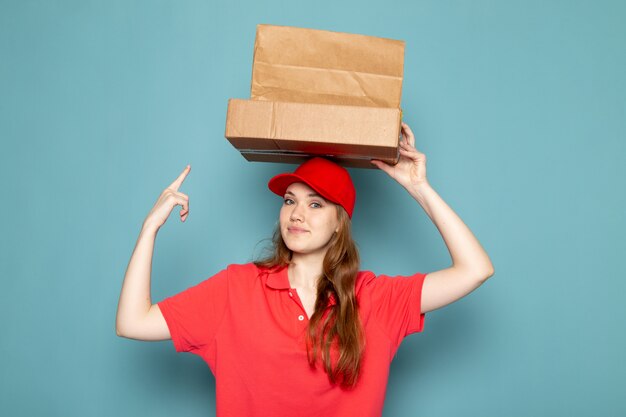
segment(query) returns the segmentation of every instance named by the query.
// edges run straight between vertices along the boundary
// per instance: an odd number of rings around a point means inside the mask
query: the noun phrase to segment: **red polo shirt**
[[[251,264],[233,265],[204,281],[158,303],[169,328],[176,352],[192,352],[202,357],[213,372],[216,382],[216,404],[218,417],[235,416],[380,416],[382,412],[390,364],[403,338],[411,333],[423,331],[425,315],[421,313],[421,292],[425,274],[419,273],[406,277],[376,276],[370,271],[359,272],[355,285],[360,315],[366,335],[366,344],[360,380],[354,389],[348,390],[330,384],[320,363],[314,371],[308,365],[304,335],[309,320],[296,291],[290,287],[286,267],[272,274]]]

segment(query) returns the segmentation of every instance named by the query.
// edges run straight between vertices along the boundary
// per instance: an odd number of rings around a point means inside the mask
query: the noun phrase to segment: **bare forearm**
[[[154,246],[158,228],[144,224],[139,236],[128,266],[126,272],[119,300],[116,321],[116,326],[118,334],[124,333],[125,329],[131,326],[146,315],[152,305],[151,300],[151,269]]]
[[[438,229],[445,242],[452,259],[453,266],[464,269],[472,273],[487,277],[492,275],[494,269],[489,257],[479,242],[471,231],[460,218],[445,202],[429,184],[425,184],[407,190],[415,200],[419,203]]]

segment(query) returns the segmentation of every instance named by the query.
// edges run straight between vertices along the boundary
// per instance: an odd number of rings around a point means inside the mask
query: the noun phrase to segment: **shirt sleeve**
[[[421,313],[421,301],[423,282],[427,274],[417,273],[410,276],[395,276],[379,275],[370,281],[371,298],[374,317],[382,327],[396,348],[400,345],[402,339],[410,334],[423,331],[425,318],[425,314]]]
[[[160,301],[158,305],[163,315],[169,329],[172,341],[177,352],[189,352],[198,354],[213,341],[225,312],[228,300],[228,273],[226,268],[213,276],[177,294]]]

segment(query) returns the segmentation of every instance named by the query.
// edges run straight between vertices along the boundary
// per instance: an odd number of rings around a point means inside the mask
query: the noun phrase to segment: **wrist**
[[[142,225],[141,232],[141,234],[152,234],[156,235],[160,228],[160,226],[148,221],[144,221]]]
[[[419,195],[423,195],[428,192],[429,192],[433,189],[429,183],[425,180],[420,182],[416,184],[412,184],[407,187],[406,188],[409,193],[414,196]]]
[[[424,206],[429,195],[434,194],[434,190],[431,186],[426,180],[417,184],[413,184],[409,187],[407,187],[407,190],[412,197],[421,205]]]

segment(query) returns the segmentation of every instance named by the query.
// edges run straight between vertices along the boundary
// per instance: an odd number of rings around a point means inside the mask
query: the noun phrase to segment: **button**
[[[298,318],[299,321],[303,321],[304,320],[304,316],[303,315],[299,315]]]
[[[289,296],[292,297],[293,297],[293,293],[291,292],[289,292]]]

